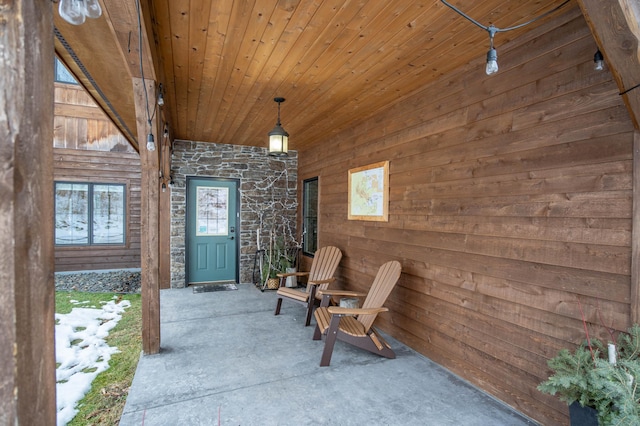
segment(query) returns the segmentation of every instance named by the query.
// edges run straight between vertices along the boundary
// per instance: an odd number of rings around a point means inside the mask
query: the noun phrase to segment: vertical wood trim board
[[[632,267],[631,272],[631,323],[640,323],[640,223],[640,131],[634,131],[633,154],[633,210],[631,260]]]

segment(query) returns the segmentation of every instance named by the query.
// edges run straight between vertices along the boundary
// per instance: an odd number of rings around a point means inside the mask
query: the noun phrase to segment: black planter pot
[[[597,410],[591,407],[585,407],[581,406],[579,402],[575,401],[569,407],[570,418],[570,422],[571,426],[598,426],[598,421]]]

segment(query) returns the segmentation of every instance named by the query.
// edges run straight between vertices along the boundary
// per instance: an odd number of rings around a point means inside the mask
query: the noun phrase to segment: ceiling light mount
[[[463,12],[445,0],[441,0],[441,2],[472,23],[488,32],[490,39],[490,48],[487,54],[487,61],[485,70],[487,75],[495,74],[498,70],[497,53],[493,43],[495,34],[499,32],[504,32],[520,28],[541,19],[558,10],[568,3],[571,0],[566,0],[561,4],[555,8],[540,15],[524,23],[515,26],[504,28],[498,28],[493,25],[486,26],[480,23]]]
[[[269,137],[269,156],[281,156],[283,157],[288,155],[288,140],[289,134],[284,129],[281,124],[280,117],[280,104],[286,100],[284,97],[277,97],[273,99],[278,105],[278,109],[277,122],[274,128],[268,133]]]

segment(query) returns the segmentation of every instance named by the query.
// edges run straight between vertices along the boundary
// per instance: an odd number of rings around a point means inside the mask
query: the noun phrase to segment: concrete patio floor
[[[141,357],[120,423],[121,426],[138,425],[150,426],[161,425],[378,425],[531,425],[536,424],[393,339],[387,339],[396,353],[397,359],[386,359],[337,341],[330,367],[318,367],[324,342],[312,341],[314,326],[304,327],[304,308],[300,305],[285,301],[280,316],[273,315],[276,302],[275,291],[262,292],[251,284],[239,284],[238,290],[194,293],[192,288],[161,290],[161,353]]]

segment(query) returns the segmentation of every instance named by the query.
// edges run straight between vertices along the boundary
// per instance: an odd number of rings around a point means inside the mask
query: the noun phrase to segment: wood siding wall
[[[100,109],[93,102],[80,86],[55,83],[54,154],[54,181],[65,181],[125,184],[127,195],[126,202],[127,212],[126,241],[124,245],[55,247],[55,271],[66,271],[98,270],[140,267],[140,216],[141,172],[139,155]]]
[[[378,319],[379,328],[544,425],[567,424],[567,407],[556,398],[540,393],[535,387],[550,374],[546,362],[562,348],[574,345],[585,338],[581,310],[593,335],[604,336],[604,325],[623,331],[630,325],[630,293],[633,126],[609,72],[594,72],[592,59],[597,47],[582,16],[576,6],[552,22],[516,40],[503,43],[508,33],[496,35],[500,72],[488,78],[484,73],[484,46],[478,46],[478,62],[437,81],[409,99],[354,126],[351,130],[327,138],[326,145],[299,152],[299,180],[320,176],[319,246],[336,245],[345,252],[338,274],[343,287],[359,290],[367,289],[379,265],[392,258],[401,261],[404,273],[388,301],[391,312]],[[348,169],[390,159],[390,220],[385,223],[347,220],[347,175]]]
[[[66,148],[82,150],[90,150],[126,152],[136,152],[125,137],[120,133],[118,129],[95,103],[82,87],[78,85],[59,83],[55,84],[54,148]]]

